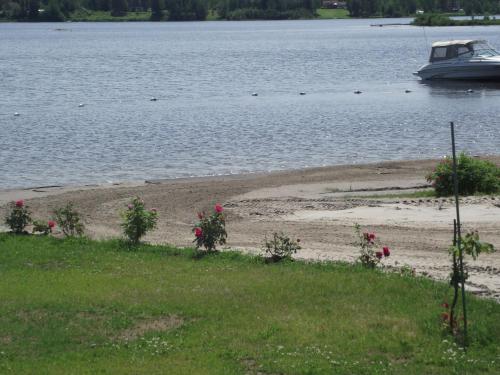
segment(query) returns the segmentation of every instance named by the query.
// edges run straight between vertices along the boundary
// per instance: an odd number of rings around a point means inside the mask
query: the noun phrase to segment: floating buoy
[[[250,95],[255,97],[258,96],[258,93],[255,93],[255,92]]]
[[[14,116],[20,116],[20,115],[17,111],[16,113],[15,111]]]
[[[300,92],[299,95],[306,95],[306,93],[304,92]]]
[[[475,91],[471,89],[469,89],[468,88],[467,93],[472,93]]]
[[[158,99],[156,97],[152,97],[151,96],[150,101],[157,101]]]
[[[411,93],[412,91],[408,89],[407,90],[406,88],[405,93]]]
[[[363,92],[359,90],[357,90],[353,92],[355,93],[353,94],[360,94]]]
[[[84,103],[80,103],[78,106],[79,108],[80,106],[80,108],[85,106],[85,104]]]

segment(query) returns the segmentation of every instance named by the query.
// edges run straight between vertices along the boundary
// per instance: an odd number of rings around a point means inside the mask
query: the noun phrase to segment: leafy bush
[[[225,216],[223,212],[223,207],[219,204],[215,204],[212,214],[208,215],[204,212],[198,213],[199,222],[195,226],[193,229],[195,236],[194,242],[196,245],[197,249],[204,247],[207,252],[216,251],[216,244],[223,245],[226,243],[227,235],[225,228]]]
[[[454,26],[458,22],[445,15],[439,14],[426,13],[426,14],[417,15],[417,17],[413,20],[411,24],[418,26]]]
[[[19,200],[10,204],[10,211],[7,215],[5,219],[5,223],[9,226],[12,232],[16,234],[20,234],[25,233],[26,226],[30,224],[32,220],[31,217],[31,213],[28,208],[25,204],[23,200]]]
[[[39,233],[45,235],[49,235],[47,234],[52,233],[52,231],[56,224],[54,220],[49,220],[48,222],[35,220],[33,223],[33,228],[32,232],[35,233]]]
[[[477,193],[484,193],[488,194],[500,192],[500,168],[488,161],[473,158],[461,152],[457,160],[457,166],[458,188],[460,195],[471,195]],[[437,196],[448,196],[454,194],[453,171],[453,166],[452,159],[448,157],[440,162],[431,173],[427,175],[427,181],[432,183]]]
[[[273,237],[269,240],[266,238],[264,241],[262,249],[265,255],[267,255],[268,259],[272,261],[279,261],[285,259],[291,259],[293,254],[294,254],[301,249],[300,242],[300,238],[295,241],[289,238],[288,236],[281,232],[281,233],[274,232]]]
[[[460,249],[454,239],[453,245],[449,247],[449,252],[452,258],[452,271],[450,275],[450,284],[454,290],[453,300],[450,307],[446,301],[442,306],[446,308],[450,312],[443,312],[441,316],[444,326],[454,335],[458,337],[461,335],[459,324],[460,320],[457,317],[457,311],[456,311],[459,293],[459,284],[464,283],[468,278],[468,274],[465,268],[467,263],[463,262],[464,269],[463,276],[460,270],[459,259],[460,251],[461,250],[464,259],[466,255],[470,255],[475,261],[481,253],[491,253],[497,251],[492,244],[481,241],[477,231],[472,231],[461,237]]]
[[[360,255],[357,260],[364,266],[368,268],[375,268],[381,261],[384,257],[386,258],[390,256],[390,250],[386,245],[380,250],[376,251],[376,247],[379,246],[379,242],[376,238],[376,235],[373,233],[365,232],[361,233],[361,228],[359,224],[355,224],[355,231],[358,238],[358,244],[360,248]]]
[[[131,243],[135,244],[139,243],[141,237],[145,235],[147,232],[156,228],[158,217],[156,207],[146,211],[144,204],[144,201],[138,197],[134,197],[128,205],[126,211],[122,214],[123,218],[122,227],[126,236]]]
[[[69,202],[65,207],[59,208],[54,211],[54,219],[59,225],[62,231],[65,236],[79,236],[83,235],[84,230],[84,226],[81,222],[80,215],[73,207],[73,203]]]

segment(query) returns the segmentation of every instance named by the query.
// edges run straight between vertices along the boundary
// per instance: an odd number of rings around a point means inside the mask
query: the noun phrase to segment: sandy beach
[[[138,195],[144,199],[147,207],[156,207],[160,214],[159,228],[145,238],[152,243],[167,243],[180,246],[191,246],[193,237],[191,229],[196,220],[196,212],[209,208],[215,201],[223,204],[227,214],[228,248],[258,252],[265,236],[275,231],[283,231],[292,237],[301,239],[302,250],[298,254],[299,258],[354,261],[357,256],[353,226],[355,222],[378,235],[382,243],[392,248],[392,254],[386,263],[391,266],[409,265],[419,273],[439,279],[446,279],[450,271],[448,250],[452,237],[452,224],[455,213],[453,199],[417,199],[401,198],[393,195],[428,188],[424,176],[435,166],[436,160],[419,160],[318,168],[273,173],[126,183],[116,185],[71,187],[42,187],[20,190],[0,190],[0,216],[4,218],[7,202],[18,199],[25,199],[35,218],[42,219],[49,217],[53,209],[71,201],[83,215],[87,234],[93,238],[108,238],[121,236],[119,211],[123,209],[131,196]],[[482,239],[500,248],[500,196],[466,197],[461,199],[461,214],[464,230],[478,230]],[[483,255],[476,261],[469,261],[469,289],[478,294],[500,300],[500,252]],[[488,158],[500,165],[500,156]],[[373,196],[392,194],[387,198]]]

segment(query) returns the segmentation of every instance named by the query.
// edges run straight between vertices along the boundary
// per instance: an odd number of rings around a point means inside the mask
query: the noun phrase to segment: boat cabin
[[[472,44],[478,41],[470,40],[455,40],[457,41],[440,42],[436,42],[432,44],[432,50],[429,62],[434,62],[456,58],[462,56],[469,54],[471,57],[473,53],[473,48]]]
[[[432,44],[432,50],[430,58],[430,63],[462,57],[470,57],[474,56],[481,57],[488,57],[498,55],[498,54],[485,40],[456,40],[450,41],[436,42]]]

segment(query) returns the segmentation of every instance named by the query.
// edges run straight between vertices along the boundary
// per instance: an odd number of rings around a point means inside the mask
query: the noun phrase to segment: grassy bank
[[[471,345],[467,357],[451,344],[450,337],[441,331],[439,316],[442,311],[440,306],[448,291],[448,286],[427,279],[407,277],[368,270],[343,264],[308,264],[300,262],[265,264],[257,259],[233,253],[213,255],[198,259],[192,257],[193,251],[160,246],[143,246],[133,251],[125,250],[118,241],[63,240],[0,234],[0,373],[45,374],[86,374],[105,373],[128,374],[385,374],[494,374],[500,371],[498,339],[500,335],[500,306],[492,301],[470,298],[470,321]]]
[[[350,18],[348,10],[344,9],[317,9],[316,12],[318,16],[317,18],[322,19],[343,19]]]

